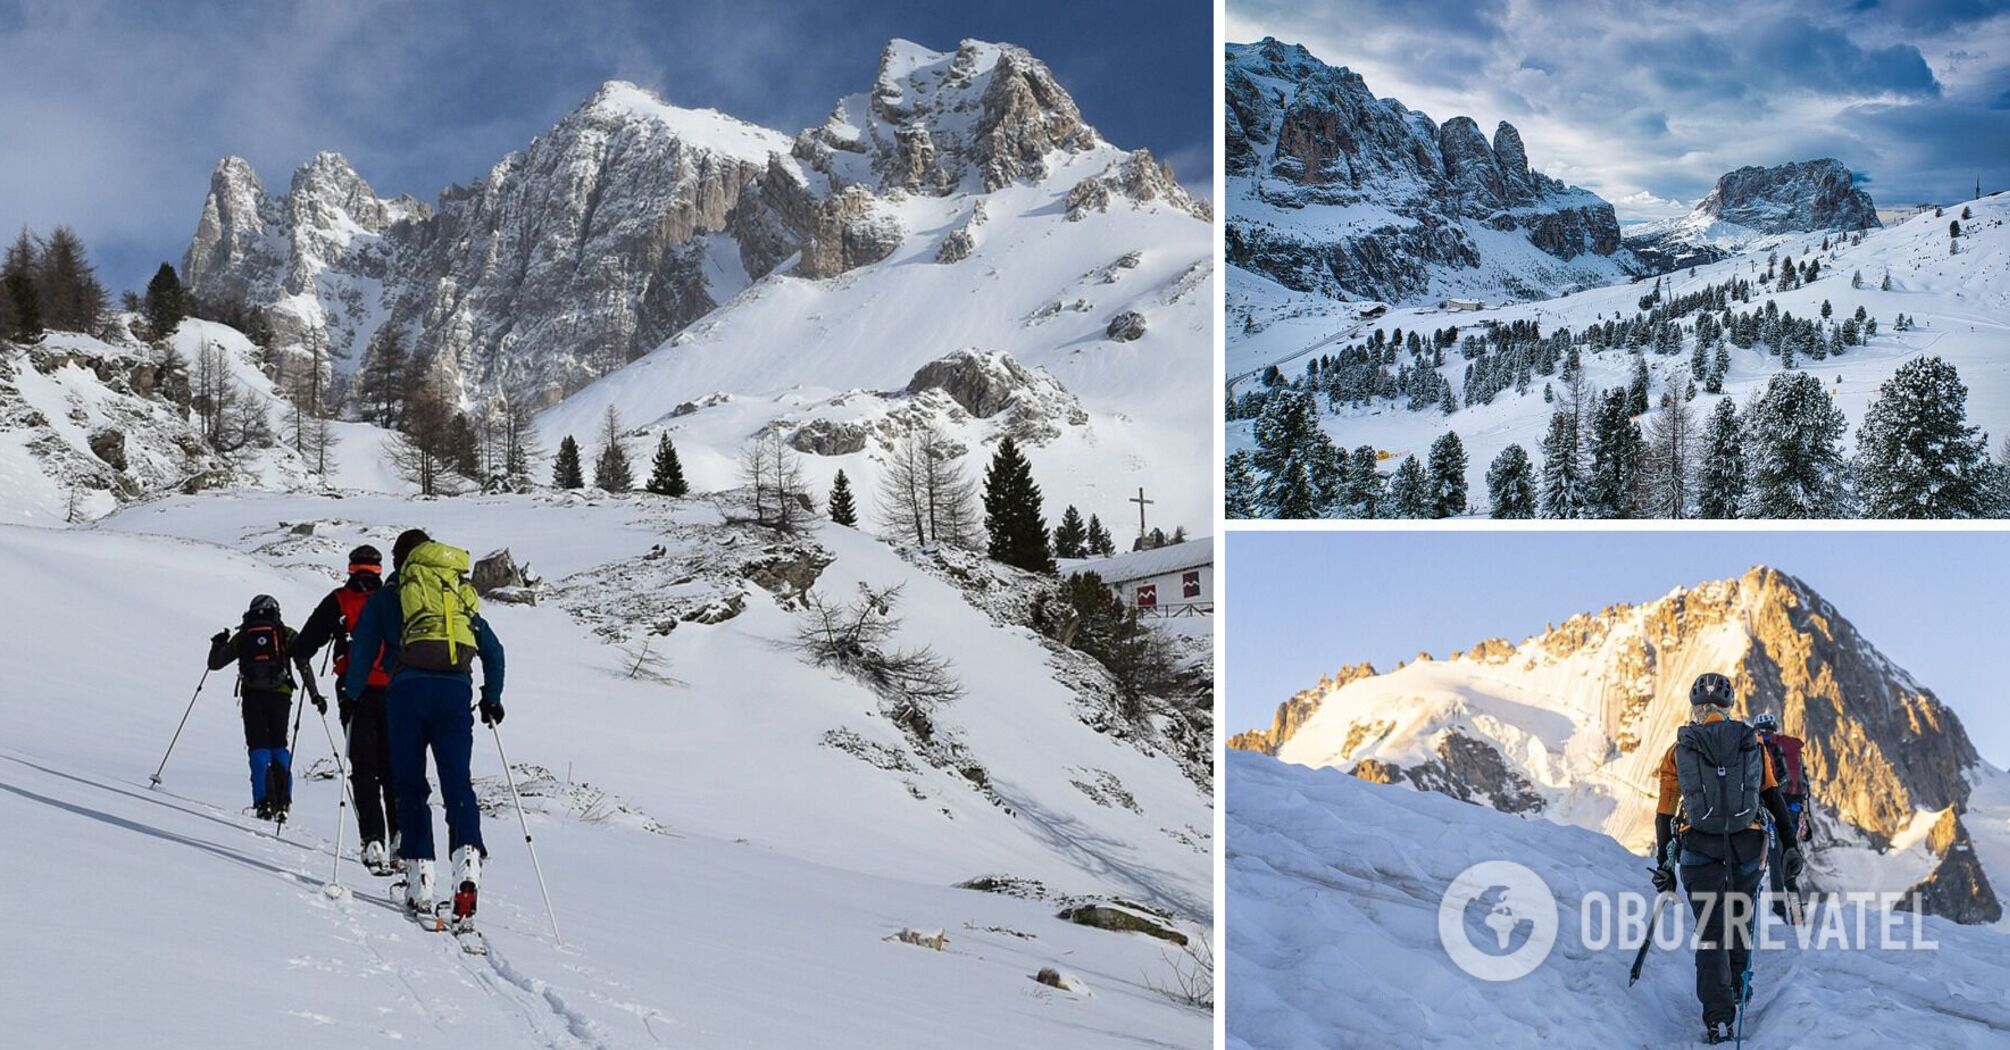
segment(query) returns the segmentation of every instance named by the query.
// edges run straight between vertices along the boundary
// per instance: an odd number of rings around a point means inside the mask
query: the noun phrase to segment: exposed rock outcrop
[[[1269,728],[1253,730],[1231,735],[1226,742],[1227,747],[1273,755],[1317,711],[1320,704],[1328,695],[1354,681],[1375,676],[1377,672],[1371,663],[1366,662],[1356,665],[1343,665],[1335,675],[1323,676],[1316,687],[1299,692],[1279,705]]]
[[[1626,245],[1658,270],[1710,262],[1725,257],[1751,239],[1774,234],[1829,231],[1850,232],[1882,226],[1870,195],[1855,185],[1852,173],[1839,159],[1827,158],[1766,167],[1746,166],[1723,175],[1684,219],[1640,225],[1627,231]]]
[[[1618,278],[1638,265],[1622,247],[1616,214],[1606,201],[1533,170],[1519,131],[1503,121],[1489,142],[1473,119],[1459,115],[1440,125],[1394,100],[1375,97],[1358,74],[1322,63],[1302,47],[1267,38],[1259,43],[1230,45],[1227,56],[1226,152],[1229,176],[1228,260],[1297,289],[1346,298],[1407,302],[1428,297],[1435,279],[1498,283],[1505,297],[1555,293]],[[1518,233],[1556,262],[1526,272],[1490,273],[1477,235],[1485,230]],[[1304,213],[1304,233],[1287,215]]]

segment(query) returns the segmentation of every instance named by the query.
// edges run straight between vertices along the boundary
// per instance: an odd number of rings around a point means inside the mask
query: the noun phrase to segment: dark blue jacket
[[[471,673],[439,672],[397,666],[402,644],[403,618],[394,573],[365,603],[351,641],[351,659],[345,681],[347,695],[362,696],[372,662],[366,655],[382,651],[382,666],[393,669],[392,684],[406,677],[471,678]],[[472,618],[472,628],[483,673],[481,695],[484,700],[501,701],[504,681],[504,652],[501,643],[484,619],[478,614]]]

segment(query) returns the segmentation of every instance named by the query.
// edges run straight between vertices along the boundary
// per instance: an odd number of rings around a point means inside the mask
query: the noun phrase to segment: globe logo
[[[1490,982],[1512,981],[1527,975],[1542,963],[1553,948],[1558,930],[1558,911],[1554,895],[1542,878],[1526,866],[1510,861],[1486,861],[1470,866],[1452,881],[1441,900],[1437,923],[1440,940],[1452,961],[1471,976]]]

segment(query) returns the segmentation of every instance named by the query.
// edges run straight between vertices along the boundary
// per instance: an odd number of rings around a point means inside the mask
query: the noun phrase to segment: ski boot
[[[465,952],[476,955],[486,954],[486,944],[474,924],[482,862],[481,849],[472,845],[464,845],[454,852],[454,886],[448,928]]]
[[[1720,1021],[1715,1023],[1706,1022],[1703,1042],[1713,1045],[1733,1042],[1735,1037],[1733,1025],[1730,1021]]]
[[[436,931],[440,928],[434,905],[434,885],[433,862],[429,860],[418,860],[408,864],[404,888],[404,904],[408,915],[425,927]]]
[[[362,863],[373,875],[386,876],[393,874],[390,859],[382,842],[373,840],[365,844],[362,853]]]

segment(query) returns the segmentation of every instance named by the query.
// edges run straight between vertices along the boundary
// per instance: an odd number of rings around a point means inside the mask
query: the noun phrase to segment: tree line
[[[1518,444],[1508,445],[1487,467],[1486,511],[1495,518],[1906,518],[1935,519],[2010,516],[2010,439],[1992,460],[1987,435],[1965,418],[1967,390],[1953,364],[1932,356],[1906,361],[1883,386],[1859,428],[1853,453],[1844,448],[1847,421],[1819,380],[1800,370],[1776,374],[1742,406],[1727,395],[1701,414],[1691,406],[1695,384],[1661,394],[1657,412],[1642,426],[1641,384],[1600,391],[1568,386],[1539,446],[1540,459]],[[1368,445],[1348,453],[1320,429],[1315,394],[1301,390],[1272,400],[1254,427],[1255,449],[1234,452],[1226,466],[1227,514],[1232,517],[1353,517],[1442,518],[1467,512],[1466,457],[1457,433],[1447,431],[1434,442],[1424,465],[1410,455],[1389,474],[1378,469],[1384,455]]]

